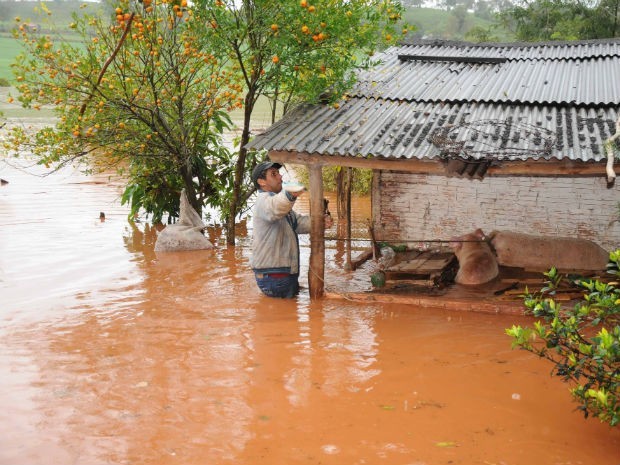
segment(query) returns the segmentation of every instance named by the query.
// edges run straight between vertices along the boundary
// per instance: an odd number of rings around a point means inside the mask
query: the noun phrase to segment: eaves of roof
[[[325,105],[302,105],[252,140],[246,147],[250,149],[260,149],[349,157],[377,157],[403,159],[432,159],[445,156],[460,156],[465,158],[494,160],[561,159],[598,162],[605,159],[603,144],[615,131],[615,122],[620,114],[620,105],[608,108],[535,106],[479,103],[473,102],[440,104],[433,102],[403,102],[352,97],[337,110]]]

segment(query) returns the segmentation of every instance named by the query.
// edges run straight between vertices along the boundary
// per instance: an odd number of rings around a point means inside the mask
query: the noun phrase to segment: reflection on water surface
[[[41,178],[2,166],[0,176],[11,181],[0,189],[0,380],[0,465],[89,464],[360,464],[620,464],[620,433],[575,412],[565,385],[549,375],[550,365],[527,353],[512,350],[503,330],[514,323],[528,323],[526,318],[441,311],[386,304],[367,304],[326,300],[310,303],[305,289],[297,300],[281,301],[260,296],[247,266],[249,240],[245,235],[234,248],[226,247],[218,230],[209,230],[217,250],[161,254],[153,252],[156,230],[143,223],[131,225],[119,200],[120,185],[104,176],[86,177],[71,171]],[[327,274],[332,282],[352,279],[355,286],[366,287],[369,277],[342,272],[342,249],[328,245]],[[369,211],[368,200],[360,200],[356,211],[360,222]],[[307,273],[308,240],[301,243]]]

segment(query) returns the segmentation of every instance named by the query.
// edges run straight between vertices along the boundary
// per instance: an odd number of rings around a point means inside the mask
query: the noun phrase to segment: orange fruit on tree
[[[279,57],[276,55],[275,54],[272,58],[272,62],[275,64],[277,64],[279,61]]]
[[[274,24],[271,25],[271,30],[275,32],[278,30],[278,25],[274,23]]]
[[[307,0],[302,0],[300,1],[300,5],[302,8],[306,8],[307,6]]]

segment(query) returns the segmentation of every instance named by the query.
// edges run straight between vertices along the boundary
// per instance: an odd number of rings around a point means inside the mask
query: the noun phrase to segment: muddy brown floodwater
[[[0,465],[197,464],[273,465],[304,464],[389,464],[620,465],[620,430],[581,416],[569,395],[568,386],[550,375],[550,364],[526,352],[512,349],[504,328],[533,322],[529,318],[438,310],[386,304],[324,300],[310,302],[306,290],[294,301],[273,300],[259,295],[248,267],[249,240],[242,230],[238,246],[228,249],[216,229],[208,231],[219,247],[212,251],[158,254],[153,251],[155,232],[144,223],[130,225],[119,199],[120,185],[104,176],[88,177],[69,171],[42,178],[0,164],[0,176],[10,183],[0,188]],[[341,251],[328,245],[327,280],[365,286],[369,277],[343,273]],[[368,213],[368,200],[355,201],[357,218]],[[305,276],[309,252],[307,239],[302,244]]]

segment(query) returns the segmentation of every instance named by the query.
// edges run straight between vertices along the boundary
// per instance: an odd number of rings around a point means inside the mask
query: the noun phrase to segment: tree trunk
[[[235,167],[233,190],[229,213],[227,220],[226,241],[228,245],[235,245],[236,237],[235,227],[237,214],[241,203],[241,189],[244,177],[246,161],[247,151],[245,147],[250,137],[251,121],[251,117],[255,101],[254,97],[255,91],[249,91],[246,95],[244,109],[244,119],[238,157]]]

